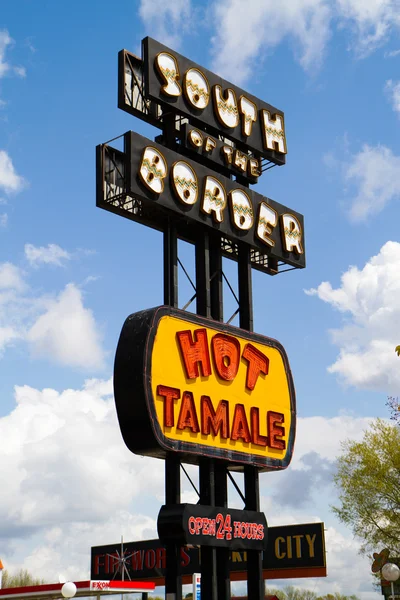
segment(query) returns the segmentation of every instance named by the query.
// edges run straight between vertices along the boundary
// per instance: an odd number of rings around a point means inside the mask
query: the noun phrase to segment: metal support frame
[[[167,545],[166,550],[166,564],[165,587],[166,598],[171,593],[175,600],[182,600],[182,577],[180,573],[180,547],[175,545]],[[165,463],[165,500],[167,505],[180,504],[181,500],[180,465],[180,459],[174,454],[168,454]]]
[[[224,250],[224,241],[218,232],[208,232],[200,228],[195,241],[195,293],[197,314],[218,321],[223,321],[223,279],[222,258]],[[229,549],[203,546],[201,550],[201,600],[230,600]],[[200,504],[204,505],[228,507],[228,464],[221,460],[201,458],[199,464]],[[238,244],[237,249],[239,295],[238,299],[239,325],[243,330],[253,331],[252,280],[251,274],[252,257],[249,249],[244,245]],[[178,233],[168,220],[164,230],[164,304],[174,307],[178,307]],[[180,574],[180,548],[173,545],[167,546],[165,587],[166,597],[172,597],[176,600],[182,600],[182,578]],[[177,504],[181,503],[180,458],[168,453],[165,463],[165,488],[166,504]],[[248,569],[248,600],[264,600],[264,586],[262,572],[262,551],[249,551],[247,563]],[[259,489],[258,472],[256,468],[249,466],[245,468],[245,489],[244,500],[246,509],[259,511]],[[175,142],[175,124],[173,115],[164,115],[164,144],[172,146]]]

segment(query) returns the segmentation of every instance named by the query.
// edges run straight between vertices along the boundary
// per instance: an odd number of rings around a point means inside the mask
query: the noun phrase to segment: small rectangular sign
[[[160,542],[167,544],[184,545],[189,544],[216,547],[227,547],[233,550],[264,550],[267,545],[267,523],[264,513],[253,511],[211,506],[186,504],[162,506],[158,517],[157,526]]]
[[[324,523],[310,523],[273,527],[268,528],[267,548],[263,553],[263,579],[272,579],[310,577],[323,577],[327,576],[325,554]],[[166,550],[158,539],[144,541],[124,543],[124,554],[127,559],[125,564],[132,580],[137,579],[154,581],[158,585],[163,585],[166,570]],[[118,568],[118,560],[120,549],[120,543],[111,545],[92,547],[91,552],[91,579],[111,579]],[[200,564],[200,553],[198,547],[188,547],[182,546],[180,554],[180,571],[183,576],[183,582],[187,584],[192,582],[192,575],[201,571]],[[247,551],[231,551],[230,556],[230,564],[231,580],[242,580],[247,578]]]

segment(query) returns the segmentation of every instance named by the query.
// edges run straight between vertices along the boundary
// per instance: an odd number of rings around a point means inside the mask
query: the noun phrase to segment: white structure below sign
[[[193,576],[193,600],[200,600],[201,598],[201,574],[199,573],[194,573]]]

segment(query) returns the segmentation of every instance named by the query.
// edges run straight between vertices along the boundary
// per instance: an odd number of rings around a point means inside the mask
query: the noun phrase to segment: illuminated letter
[[[302,239],[302,231],[301,226],[298,220],[294,215],[288,214],[281,215],[282,225],[282,232],[284,247],[285,250],[289,252],[296,250],[299,254],[303,254]]]
[[[180,390],[175,388],[167,387],[169,386],[157,385],[157,395],[158,395],[164,398],[164,427],[174,427],[174,400],[179,399],[180,397]]]
[[[240,109],[242,113],[242,131],[243,135],[247,136],[251,135],[253,123],[257,120],[257,108],[255,104],[244,96],[240,96]]]
[[[246,415],[245,408],[243,404],[238,404],[235,406],[235,410],[232,424],[231,437],[232,440],[236,440],[240,439],[247,443],[251,443],[251,438]]]
[[[166,52],[162,52],[157,55],[155,60],[158,70],[165,82],[161,89],[164,94],[174,97],[179,97],[182,92],[181,87],[178,81],[179,75],[179,69],[178,64],[174,56]]]
[[[186,72],[184,82],[184,90],[187,99],[192,106],[200,110],[204,109],[209,104],[210,91],[208,82],[203,73],[199,70],[195,68],[191,68]]]
[[[226,145],[222,147],[221,150],[222,153],[226,164],[230,165],[232,164],[233,152],[233,148],[230,146],[226,146]]]
[[[198,363],[200,363],[202,374],[205,377],[211,375],[211,367],[207,336],[207,330],[205,329],[198,329],[194,331],[194,342],[192,338],[192,332],[189,330],[177,332],[177,336],[180,348],[182,358],[184,362],[187,379],[196,379],[199,375],[199,367]]]
[[[212,347],[215,366],[219,376],[226,381],[233,381],[238,371],[240,360],[240,343],[236,338],[223,334],[215,334],[212,339]]]
[[[159,194],[164,190],[164,180],[167,174],[167,164],[162,154],[156,149],[152,147],[146,147],[143,153],[142,160],[139,172],[143,183],[153,192]]]
[[[177,424],[177,429],[182,430],[186,428],[190,429],[194,433],[198,433],[200,430],[195,406],[192,392],[185,391],[183,394],[182,399],[181,407]]]
[[[258,224],[257,227],[257,235],[262,241],[266,243],[272,247],[275,246],[275,242],[267,236],[271,235],[272,231],[271,227],[275,227],[278,221],[278,216],[277,212],[264,202],[261,202],[260,204]]]
[[[257,407],[251,407],[250,414],[251,429],[252,443],[263,447],[267,446],[268,438],[260,434],[260,429],[259,408]]]
[[[247,155],[236,149],[234,159],[234,163],[235,167],[236,167],[245,173],[246,173],[247,169],[247,165],[248,159]]]
[[[268,357],[267,357],[251,344],[246,344],[242,356],[248,363],[246,378],[246,388],[252,391],[255,387],[258,377],[261,373],[267,376],[269,368],[269,361]]]
[[[272,411],[268,411],[267,416],[267,424],[268,446],[272,448],[283,450],[287,447],[284,439],[280,439],[285,435],[285,428],[276,423],[284,423],[284,415],[280,413]]]
[[[226,440],[229,436],[229,402],[221,399],[215,412],[211,400],[208,396],[201,396],[201,431],[202,435],[209,435],[211,431],[215,437],[220,431],[220,437]]]
[[[241,230],[248,230],[252,227],[254,219],[253,216],[253,210],[251,201],[247,193],[240,189],[230,191],[229,196],[231,203],[231,207],[234,225]]]
[[[264,147],[267,149],[273,150],[282,154],[286,154],[287,152],[283,115],[275,114],[273,117],[268,110],[262,110],[262,127],[264,138]]]
[[[261,172],[260,167],[259,160],[254,158],[250,158],[249,160],[248,169],[249,176],[253,177],[257,177],[261,176]]]
[[[195,204],[198,198],[198,186],[197,177],[194,171],[190,165],[184,161],[178,161],[172,166],[171,175],[174,190],[178,198],[184,203],[190,205]]]
[[[275,552],[276,558],[281,559],[285,558],[286,557],[286,553],[285,552],[281,552],[280,547],[280,543],[285,543],[285,539],[282,537],[277,537],[275,541]]]
[[[204,147],[205,152],[211,152],[216,146],[216,142],[213,138],[209,137],[207,137],[206,140]]]
[[[194,129],[190,130],[188,135],[189,141],[194,147],[199,148],[203,145],[203,135],[198,130]]]
[[[207,176],[205,186],[202,210],[208,214],[214,213],[214,217],[217,222],[223,222],[223,214],[226,204],[226,191],[220,182],[215,178],[211,176]]]
[[[229,88],[223,93],[220,85],[214,85],[214,95],[215,109],[220,122],[225,126],[229,128],[235,128],[239,123],[239,116],[235,92]]]

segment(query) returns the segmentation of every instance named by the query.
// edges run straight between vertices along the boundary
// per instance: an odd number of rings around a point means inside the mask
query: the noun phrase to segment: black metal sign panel
[[[263,574],[266,579],[326,576],[324,529],[324,523],[311,523],[274,527],[269,527],[267,548],[263,553]],[[166,552],[164,547],[158,539],[144,541],[124,543],[125,564],[132,579],[144,580],[148,579],[155,581],[158,585],[162,585],[166,566]],[[91,580],[111,579],[117,573],[120,550],[120,543],[91,547]],[[180,555],[180,569],[186,584],[192,574],[200,571],[200,553],[198,547],[182,547]],[[230,563],[231,579],[239,580],[247,577],[246,569],[247,559],[247,551],[237,551],[233,550],[230,554]]]
[[[143,41],[144,79],[145,97],[157,102],[171,111],[184,115],[194,125],[230,139],[240,146],[246,146],[257,154],[279,165],[285,164],[285,157],[287,150],[283,112],[250,94],[151,38],[147,37]]]
[[[201,228],[205,226],[218,231],[229,238],[243,243],[275,259],[299,268],[305,267],[305,252],[303,216],[298,212],[253,191],[212,171],[205,167],[134,132],[130,132],[127,138],[128,175],[127,173],[128,192],[133,198],[138,198],[152,208],[154,222],[152,226],[161,230],[165,224],[165,216],[169,213],[175,216],[175,221],[179,221],[178,215],[184,222]]]
[[[216,547],[227,547],[233,550],[264,550],[267,545],[267,523],[264,513],[252,511],[210,506],[186,504],[178,505],[163,505],[160,511],[157,524],[160,541],[165,544],[172,543],[178,545],[187,545],[185,544]]]

